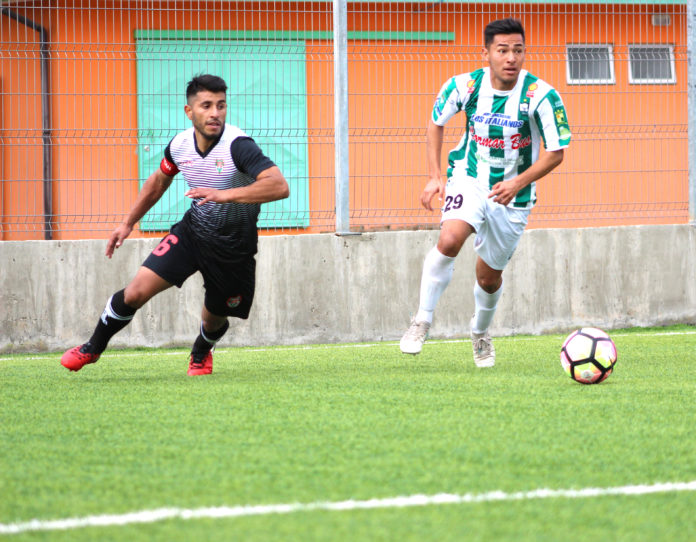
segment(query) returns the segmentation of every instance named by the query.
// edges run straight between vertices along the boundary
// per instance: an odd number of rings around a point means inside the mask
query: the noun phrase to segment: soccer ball
[[[599,329],[588,327],[573,332],[566,338],[561,349],[560,358],[561,364],[568,375],[577,382],[585,384],[594,384],[604,381],[612,372],[617,359],[617,351],[615,345],[607,333]]]

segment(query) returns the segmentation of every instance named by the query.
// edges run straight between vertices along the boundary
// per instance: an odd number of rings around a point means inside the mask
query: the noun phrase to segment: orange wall
[[[420,4],[391,4],[383,7],[373,3],[350,5],[349,31],[454,32],[455,42],[349,42],[349,111],[352,226],[366,229],[437,224],[437,214],[423,211],[417,201],[425,179],[425,126],[436,92],[449,76],[480,67],[482,27],[493,18],[514,15],[522,19],[528,31],[528,69],[556,86],[565,100],[574,136],[563,166],[539,184],[540,201],[530,221],[531,227],[684,222],[688,220],[686,153],[686,73],[683,7],[548,5],[517,6],[444,4],[417,14]],[[48,9],[33,8],[25,14],[50,29],[52,48],[51,75],[53,121],[55,238],[104,237],[128,210],[138,191],[135,30],[332,30],[331,4],[267,3],[176,3],[176,10],[122,10],[123,3],[101,3],[99,8],[86,9],[78,2]],[[25,231],[42,227],[41,187],[40,111],[36,94],[26,94],[25,81],[38,82],[38,46],[26,45],[27,53],[2,55],[0,74],[2,109],[2,221],[5,239],[42,238],[42,234]],[[307,73],[311,231],[332,231],[334,222],[333,71],[331,41],[307,41]],[[564,44],[569,43],[614,43],[616,85],[591,86],[565,84]],[[626,60],[628,43],[676,43],[677,85],[629,85]],[[3,52],[9,43],[36,40],[20,24],[2,17]],[[461,114],[446,127],[445,152],[457,143],[464,123]],[[672,26],[656,29],[650,25],[650,14],[661,9],[673,13]],[[10,232],[8,221],[19,214],[37,225]]]
[[[587,226],[647,223],[684,223],[688,221],[688,185],[686,121],[686,44],[679,41],[686,36],[683,7],[622,6],[612,20],[612,25],[606,25],[606,16],[582,13],[583,6],[572,6],[578,14],[568,18],[556,15],[546,19],[544,39],[554,43],[613,43],[616,85],[566,85],[564,63],[545,63],[541,59],[529,63],[529,70],[546,72],[543,76],[555,85],[563,95],[573,133],[573,139],[565,161],[557,173],[539,184],[540,204],[532,215],[529,226]],[[629,85],[628,61],[628,44],[657,43],[675,45],[676,85]],[[670,27],[652,27],[651,14],[668,9],[676,10]],[[530,54],[538,53],[535,58],[543,59],[543,45],[530,46]]]
[[[16,238],[7,230],[11,222],[24,230],[21,239],[43,239],[43,202],[42,127],[39,60],[39,44],[33,42],[35,32],[8,20],[0,20],[3,40],[26,43],[3,56],[0,77],[0,185],[0,240]]]

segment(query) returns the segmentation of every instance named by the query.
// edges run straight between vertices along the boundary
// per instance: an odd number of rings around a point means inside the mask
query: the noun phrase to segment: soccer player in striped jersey
[[[186,91],[187,102],[184,109],[193,126],[175,136],[166,148],[159,168],[148,177],[124,222],[115,229],[107,242],[106,256],[110,258],[132,231],[133,227],[164,194],[180,171],[190,188],[185,195],[193,199],[191,207],[151,253],[128,285],[110,297],[90,339],[82,345],[69,350],[62,356],[61,364],[72,371],[79,371],[84,365],[96,362],[112,337],[130,322],[136,311],[155,295],[175,285],[180,288],[187,278],[198,271],[203,275],[205,292],[199,336],[194,341],[189,360],[188,376],[212,374],[212,349],[229,328],[228,317],[247,318],[252,304],[255,287],[255,257],[258,239],[257,224],[260,204],[285,198],[289,195],[288,184],[280,170],[241,129],[225,123],[227,109],[226,82],[215,75],[198,75],[189,82]]]
[[[451,279],[455,259],[468,237],[475,233],[474,247],[476,254],[474,294],[475,310],[470,325],[475,365],[479,367],[492,367],[495,362],[495,351],[488,330],[502,292],[502,273],[518,244],[536,200],[535,182],[549,173],[561,163],[571,135],[563,102],[554,88],[522,68],[525,56],[525,31],[520,21],[508,18],[491,22],[484,30],[483,60],[489,65],[481,69],[455,76],[444,84],[437,97],[427,129],[427,154],[429,177],[421,196],[421,205],[432,211],[435,197],[442,203],[441,229],[437,245],[425,257],[421,281],[419,309],[400,342],[401,352],[418,355],[427,337],[436,305]],[[443,180],[440,161],[445,124],[459,111],[466,114],[466,130],[457,146],[449,153],[446,184]],[[539,151],[543,140],[545,152]]]

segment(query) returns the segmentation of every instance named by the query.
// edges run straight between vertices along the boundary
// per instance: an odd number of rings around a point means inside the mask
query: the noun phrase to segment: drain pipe
[[[51,118],[49,86],[49,59],[50,55],[48,30],[44,27],[4,6],[2,14],[26,26],[39,33],[41,60],[40,68],[41,78],[42,122],[43,162],[43,198],[44,220],[44,239],[48,240],[52,239],[53,192],[52,181]]]

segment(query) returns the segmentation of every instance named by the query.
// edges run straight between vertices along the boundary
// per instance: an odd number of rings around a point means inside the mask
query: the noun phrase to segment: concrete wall
[[[504,292],[490,332],[494,335],[564,331],[584,325],[613,328],[696,322],[696,228],[686,225],[575,229],[528,230],[504,275]],[[394,340],[399,339],[417,308],[422,259],[437,240],[437,231],[371,233],[340,238],[331,234],[261,237],[257,271],[257,294],[249,321],[235,320],[221,345],[259,345]],[[110,261],[104,257],[105,240],[0,242],[0,351],[60,350],[83,342],[89,337],[109,295],[125,286],[158,240],[127,240]],[[140,310],[129,326],[113,338],[111,346],[189,346],[198,333],[203,281],[195,274],[181,289],[173,288],[161,294]],[[473,311],[474,254],[469,240],[458,258],[453,279],[436,310],[431,336],[442,338],[468,335],[468,324]]]

